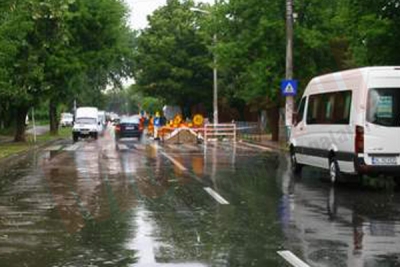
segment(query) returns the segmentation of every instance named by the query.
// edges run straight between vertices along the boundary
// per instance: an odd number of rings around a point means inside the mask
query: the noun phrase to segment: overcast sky
[[[151,14],[154,10],[163,5],[165,5],[166,1],[167,0],[124,0],[128,5],[131,11],[130,21],[129,22],[130,26],[134,29],[142,29],[146,27],[147,25],[147,15]],[[201,0],[195,2],[199,2],[212,3],[215,1],[213,0]]]

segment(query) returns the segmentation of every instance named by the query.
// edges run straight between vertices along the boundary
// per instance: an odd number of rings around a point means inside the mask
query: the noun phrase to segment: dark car
[[[142,135],[143,130],[140,124],[140,118],[137,116],[133,116],[131,117],[127,117],[121,118],[121,120],[115,126],[115,135],[116,139],[118,139],[128,137],[135,137],[139,139],[143,136]]]

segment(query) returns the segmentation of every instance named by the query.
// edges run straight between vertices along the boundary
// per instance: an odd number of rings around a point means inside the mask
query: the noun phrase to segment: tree
[[[120,0],[100,0],[95,2],[79,0],[65,0],[59,1],[41,0],[17,1],[9,0],[1,5],[0,46],[0,56],[2,60],[0,67],[0,98],[10,102],[10,109],[15,110],[16,126],[15,141],[24,141],[25,124],[25,117],[28,109],[41,101],[49,100],[49,113],[52,133],[57,133],[57,119],[56,112],[58,103],[71,102],[76,95],[86,91],[85,95],[100,95],[100,91],[112,82],[118,84],[120,78],[131,75],[132,71],[133,35],[126,23],[127,9]],[[93,104],[98,100],[92,99]]]
[[[218,14],[217,24],[219,40],[217,50],[219,68],[223,74],[226,93],[232,97],[243,99],[256,109],[269,108],[269,120],[273,122],[273,138],[278,139],[278,109],[280,105],[279,84],[284,76],[285,64],[285,12],[285,3],[277,1],[268,1],[268,4],[261,4],[255,0],[233,0],[228,2],[224,2],[217,6],[212,12]]]
[[[273,140],[278,140],[278,124],[279,116],[278,109],[283,106],[283,99],[280,95],[280,82],[285,78],[285,59],[286,51],[285,20],[286,12],[285,1],[269,1],[264,5],[255,0],[232,0],[228,2],[222,2],[214,8],[213,13],[218,14],[217,24],[219,36],[219,40],[217,50],[219,65],[224,86],[222,90],[228,97],[242,99],[255,110],[268,109],[268,120],[271,126]],[[349,61],[348,52],[350,39],[345,25],[349,8],[345,0],[335,1],[321,0],[296,0],[294,9],[298,16],[295,21],[294,52],[294,78],[300,80],[300,84],[303,88],[312,76],[326,72],[330,72],[346,66]]]
[[[354,65],[360,66],[383,65],[398,65],[400,61],[400,55],[397,44],[400,37],[400,1],[396,0],[382,0],[374,1],[368,0],[364,1],[356,0],[348,0],[349,9],[350,11],[347,18],[351,40],[350,50],[352,54]]]
[[[2,58],[0,68],[0,87],[2,98],[10,103],[9,110],[12,112],[16,122],[15,141],[23,141],[25,129],[25,118],[31,104],[36,102],[40,96],[47,88],[41,86],[44,74],[41,58],[44,47],[38,40],[35,35],[35,27],[34,18],[35,14],[31,12],[33,7],[38,3],[34,0],[19,2],[8,0],[2,6],[2,10],[0,32],[0,54]]]
[[[146,95],[164,99],[169,104],[175,104],[179,105],[183,108],[202,102],[211,107],[212,91],[212,70],[210,64],[212,60],[212,56],[207,46],[208,44],[200,33],[197,28],[204,16],[197,14],[189,9],[195,5],[193,1],[188,1],[168,0],[167,5],[158,9],[149,18],[149,27],[144,30],[138,37],[137,45],[135,79],[142,92]]]
[[[121,1],[110,0],[90,1],[75,0],[69,9],[69,14],[66,24],[68,31],[68,46],[64,46],[54,53],[55,65],[59,67],[60,71],[56,73],[52,72],[49,78],[52,82],[54,88],[50,97],[50,116],[51,127],[54,132],[58,129],[55,111],[57,104],[61,101],[77,99],[79,104],[99,106],[104,105],[104,98],[101,92],[109,84],[120,85],[120,79],[132,75],[133,64],[132,59],[134,48],[134,34],[128,27],[126,22],[127,10]]]

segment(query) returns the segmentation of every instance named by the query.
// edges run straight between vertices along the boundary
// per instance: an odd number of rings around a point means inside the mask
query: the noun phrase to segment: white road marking
[[[310,266],[301,260],[295,255],[290,251],[286,250],[284,251],[278,251],[277,253],[289,263],[293,266],[296,267],[310,267]]]
[[[66,151],[75,151],[80,147],[80,143],[76,143],[74,144],[69,146],[63,149]]]
[[[193,150],[198,151],[199,149],[199,147],[191,144],[185,144],[183,145],[184,151],[189,150]]]
[[[121,150],[128,150],[128,146],[124,144],[118,144],[118,149]]]
[[[219,203],[223,205],[229,205],[229,202],[226,200],[216,192],[212,189],[208,187],[205,187],[204,190]]]
[[[47,151],[56,151],[60,150],[62,146],[60,145],[55,145],[57,146],[52,146],[45,149]]]
[[[144,150],[145,149],[145,145],[141,144],[135,144],[134,147],[135,149],[140,150]]]
[[[246,146],[247,145],[242,145],[239,143],[234,144],[237,146],[235,147],[241,150],[250,151],[254,151],[254,148]]]
[[[186,172],[187,170],[187,168],[186,168],[179,162],[166,153],[164,152],[160,152],[161,154],[169,160],[177,167],[182,171]]]
[[[240,144],[241,144],[252,147],[260,149],[266,151],[273,151],[273,149],[266,147],[262,146],[249,143],[245,142],[241,142]]]

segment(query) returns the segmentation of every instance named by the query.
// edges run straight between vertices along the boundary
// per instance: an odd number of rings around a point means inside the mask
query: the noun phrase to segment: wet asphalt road
[[[122,140],[117,144],[109,132],[97,141],[86,139],[75,144],[64,142],[30,154],[25,159],[0,166],[0,266],[20,267],[73,266],[290,266],[276,252],[280,250],[289,250],[311,266],[359,266],[370,267],[400,266],[400,203],[399,192],[392,189],[379,189],[352,183],[341,184],[334,188],[322,178],[327,175],[314,169],[304,169],[301,179],[291,177],[285,156],[240,144],[233,146],[228,143],[212,144],[206,147],[193,145],[173,145],[156,147],[133,139]]]

